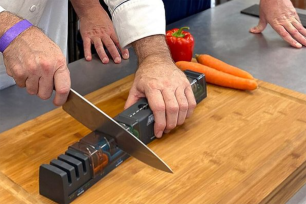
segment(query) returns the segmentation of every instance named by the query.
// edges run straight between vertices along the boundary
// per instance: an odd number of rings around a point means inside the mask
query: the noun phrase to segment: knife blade
[[[122,150],[139,160],[153,167],[166,172],[173,173],[170,167],[150,149],[140,140],[125,129],[117,122],[89,101],[71,88],[66,103],[62,107],[65,111],[88,128],[93,131],[99,131],[108,135],[112,137],[116,140],[117,146]]]

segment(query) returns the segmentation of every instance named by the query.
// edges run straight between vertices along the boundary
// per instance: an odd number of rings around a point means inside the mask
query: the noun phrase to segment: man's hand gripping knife
[[[21,18],[7,11],[0,12],[0,45],[3,56],[6,69],[8,75],[14,78],[16,84],[20,87],[26,87],[28,94],[36,95],[43,99],[47,99],[51,97],[54,86],[56,88],[56,94],[53,103],[56,105],[62,105],[67,99],[70,88],[70,74],[66,64],[66,60],[59,47],[52,41],[39,29],[32,25],[29,21],[21,19]]]

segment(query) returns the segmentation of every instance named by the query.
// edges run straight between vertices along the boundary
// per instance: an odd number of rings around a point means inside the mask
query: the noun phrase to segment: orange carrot
[[[248,79],[253,79],[253,76],[247,72],[238,68],[228,64],[218,59],[206,54],[202,54],[200,55],[196,55],[197,62],[199,62],[199,63],[215,69],[232,75]]]
[[[189,70],[205,74],[206,83],[207,82],[213,84],[231,88],[243,90],[253,90],[257,88],[257,83],[255,80],[243,78],[228,74],[206,66],[199,63],[183,61],[178,61],[180,62],[176,62],[177,67],[179,67],[182,71]]]

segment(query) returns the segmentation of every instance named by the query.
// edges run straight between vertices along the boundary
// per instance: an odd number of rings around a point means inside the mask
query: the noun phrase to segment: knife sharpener
[[[66,204],[71,202],[83,193],[127,159],[129,155],[117,147],[115,139],[99,131],[94,131],[84,137],[79,141],[68,147],[67,151],[51,161],[50,164],[41,164],[39,171],[39,190],[40,194],[58,203]],[[155,139],[154,132],[154,120],[153,113],[149,107],[147,100],[143,98],[130,107],[119,114],[114,119],[135,136],[139,138],[143,143],[147,144]],[[202,74],[187,70],[185,73],[191,85],[197,103],[203,100],[207,95],[205,76]]]

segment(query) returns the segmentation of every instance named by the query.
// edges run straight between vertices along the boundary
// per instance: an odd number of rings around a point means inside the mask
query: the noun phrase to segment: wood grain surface
[[[306,173],[306,96],[259,80],[259,88],[251,92],[233,90],[216,86],[208,85],[208,97],[198,105],[193,115],[184,124],[162,138],[151,142],[148,146],[160,156],[173,169],[174,174],[165,173],[149,167],[133,158],[130,158],[78,198],[72,203],[167,203],[171,204],[188,203],[283,203],[287,200],[305,183]],[[39,166],[50,161],[66,151],[68,146],[84,137],[91,131],[72,118],[60,108],[57,109],[0,134],[0,203],[53,203],[38,193],[38,176]],[[113,117],[122,111],[134,76],[130,76],[92,93],[85,97],[91,101],[108,114]]]

